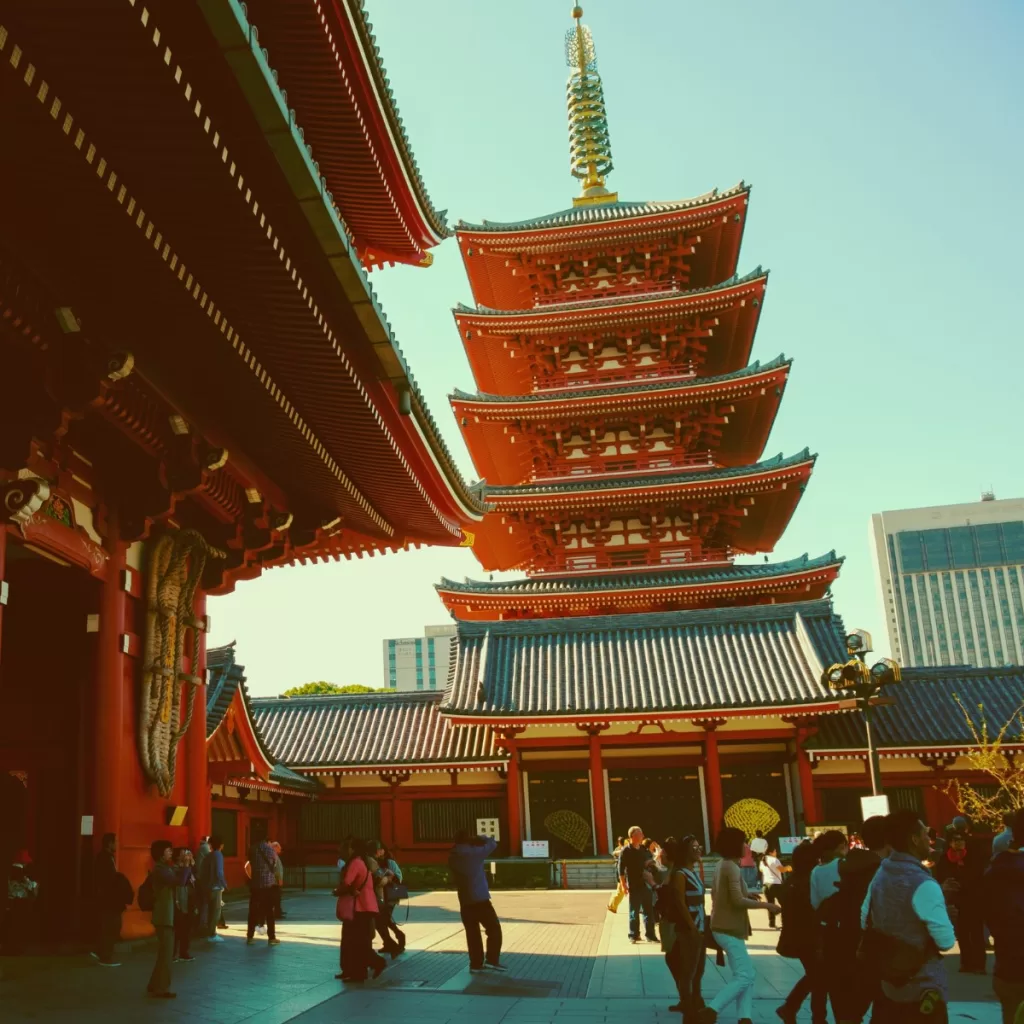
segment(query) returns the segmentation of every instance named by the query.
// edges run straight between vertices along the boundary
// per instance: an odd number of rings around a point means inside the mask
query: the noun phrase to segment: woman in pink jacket
[[[337,906],[337,915],[342,922],[341,953],[341,971],[336,977],[347,982],[365,982],[369,970],[376,978],[384,969],[386,961],[373,950],[374,925],[379,908],[374,889],[374,876],[378,867],[373,855],[376,851],[376,842],[355,841],[354,854],[343,871]]]

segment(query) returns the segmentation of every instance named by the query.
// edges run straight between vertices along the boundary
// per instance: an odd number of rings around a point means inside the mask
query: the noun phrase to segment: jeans
[[[639,939],[639,918],[642,910],[644,920],[646,938],[650,941],[656,941],[657,937],[654,930],[653,897],[651,890],[645,885],[638,887],[631,887],[628,894],[629,906],[629,933],[631,938]]]
[[[811,997],[811,1012],[813,1024],[827,1024],[828,991],[827,980],[820,955],[814,952],[799,957],[805,973],[795,984],[783,1004],[784,1008],[795,1013],[799,1011],[807,996]],[[843,1019],[834,1005],[833,1010],[838,1019]]]
[[[491,900],[481,901],[460,906],[460,914],[466,932],[468,953],[471,968],[480,968],[484,966],[485,953],[480,931],[482,926],[486,934],[486,961],[491,964],[499,963],[502,944],[502,930]]]
[[[217,889],[209,893],[207,906],[205,935],[210,936],[215,936],[223,911],[223,890]]]
[[[1024,982],[1010,982],[994,976],[993,981],[993,990],[1002,1007],[1002,1016],[1003,1024],[1015,1024],[1018,1008],[1024,1005]]]
[[[156,926],[155,930],[157,939],[157,953],[156,962],[148,986],[148,991],[155,993],[169,992],[171,979],[171,967],[173,959],[174,943],[174,926]]]
[[[251,887],[249,905],[247,927],[247,938],[253,938],[256,926],[261,923],[266,922],[268,939],[276,939],[274,907],[274,888],[263,888]]]
[[[737,1006],[737,1014],[739,1018],[752,1018],[753,1014],[752,1008],[754,985],[756,976],[754,966],[748,952],[745,940],[719,932],[714,932],[714,938],[724,951],[729,969],[732,977],[713,999],[707,1004],[719,1014],[724,1008],[734,1001]]]
[[[692,1020],[696,1020],[696,1015],[703,1006],[701,995],[701,985],[706,959],[703,934],[678,927],[676,940],[672,948],[666,955],[666,963],[675,982],[684,1019],[687,1024]]]

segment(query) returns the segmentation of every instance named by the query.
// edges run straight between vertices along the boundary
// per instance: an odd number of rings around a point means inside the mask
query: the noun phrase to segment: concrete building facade
[[[387,690],[408,692],[427,691],[443,691],[447,684],[456,625],[425,626],[424,637],[388,639],[383,641],[383,657],[384,685]]]
[[[878,577],[893,657],[906,667],[964,665],[987,668],[1024,663],[1024,499],[997,500],[988,493],[979,502],[883,512],[872,515],[871,531],[878,567]]]

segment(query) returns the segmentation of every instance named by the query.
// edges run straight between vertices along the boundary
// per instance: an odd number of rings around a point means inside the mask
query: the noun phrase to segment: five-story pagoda
[[[582,188],[569,211],[513,224],[459,224],[456,233],[477,306],[456,308],[455,317],[479,391],[452,395],[452,404],[490,506],[473,547],[485,570],[525,570],[528,579],[509,582],[441,582],[438,592],[457,619],[532,618],[738,606],[821,598],[836,577],[841,561],[834,554],[773,564],[734,565],[734,555],[772,551],[797,506],[816,458],[808,452],[761,459],[792,365],[782,355],[765,363],[749,361],[768,278],[760,268],[738,277],[737,267],[750,190],[745,184],[678,202],[625,202],[605,186],[612,164],[604,97],[590,33],[577,6],[566,41],[571,167]]]

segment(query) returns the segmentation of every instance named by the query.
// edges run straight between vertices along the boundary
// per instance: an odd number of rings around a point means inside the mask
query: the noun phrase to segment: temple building
[[[745,185],[679,202],[626,202],[607,189],[612,156],[593,44],[577,7],[567,41],[571,161],[582,190],[569,210],[513,224],[459,224],[455,231],[477,305],[455,309],[455,320],[480,391],[454,393],[451,404],[482,482],[472,488],[485,509],[473,546],[485,571],[520,570],[523,577],[440,583],[437,592],[456,621],[447,685],[439,690],[251,700],[244,720],[265,746],[255,775],[276,785],[270,765],[278,763],[318,784],[305,798],[279,797],[286,816],[270,825],[296,844],[301,863],[329,867],[344,835],[379,835],[405,864],[443,861],[456,829],[498,824],[500,856],[520,856],[523,840],[546,840],[563,884],[593,884],[586,858],[606,858],[615,837],[635,823],[657,838],[694,832],[707,845],[724,821],[778,835],[802,834],[809,826],[859,822],[859,797],[870,792],[863,720],[823,679],[829,666],[848,658],[845,630],[828,594],[843,561],[834,552],[773,563],[767,560],[797,506],[815,463],[809,451],[765,459],[765,446],[791,372],[790,360],[750,361],[768,278],[761,268],[737,275],[750,191]],[[912,807],[936,827],[955,814],[946,786],[952,779],[991,784],[968,758],[974,739],[952,693],[985,708],[990,726],[1002,727],[1024,696],[1021,670],[908,672],[894,702],[874,711],[884,786],[895,806]],[[222,827],[241,843],[269,813],[274,797],[227,780],[214,797]]]
[[[40,882],[40,933],[58,941],[78,929],[89,907],[88,866],[104,832],[119,835],[118,866],[137,887],[146,876],[152,839],[193,846],[211,829],[214,802],[256,799],[262,809],[309,801],[320,787],[272,758],[230,667],[207,661],[207,600],[275,566],[369,556],[425,544],[468,545],[484,510],[452,462],[369,283],[368,268],[398,262],[425,266],[448,228],[425,191],[360,0],[301,4],[128,1],[65,8],[57,18],[47,5],[6,5],[0,17],[0,102],[5,210],[0,230],[0,732],[0,857],[27,846]],[[134,909],[125,916],[125,936],[147,932],[149,917]]]

